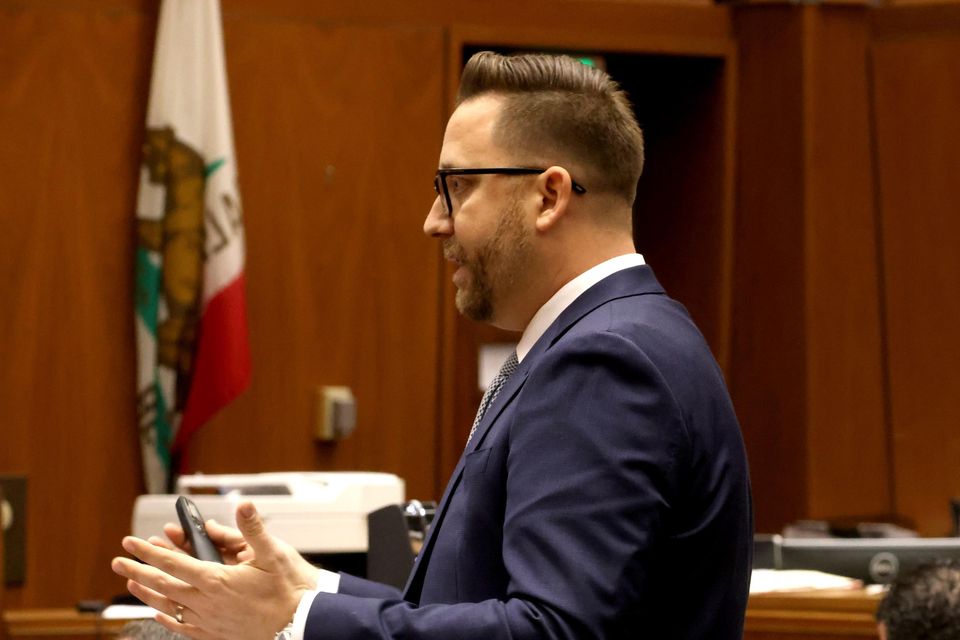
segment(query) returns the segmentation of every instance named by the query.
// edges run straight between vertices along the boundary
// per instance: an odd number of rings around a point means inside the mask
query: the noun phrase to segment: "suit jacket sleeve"
[[[521,390],[504,409],[480,446],[492,448],[488,465],[495,468],[503,499],[501,560],[508,576],[503,598],[470,603],[414,605],[397,598],[374,598],[343,594],[319,594],[311,608],[306,637],[310,640],[325,638],[521,639],[534,638],[603,638],[624,621],[623,612],[636,608],[652,588],[648,567],[656,563],[656,551],[664,526],[664,515],[677,491],[676,468],[687,442],[681,410],[663,377],[635,341],[606,330],[561,339],[534,363]]]
[[[399,590],[394,587],[380,583],[356,577],[345,573],[340,573],[340,579],[339,588],[337,593],[370,598],[395,599],[399,599],[401,594]]]

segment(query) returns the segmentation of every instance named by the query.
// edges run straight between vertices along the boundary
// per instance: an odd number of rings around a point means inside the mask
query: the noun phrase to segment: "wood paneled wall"
[[[734,15],[740,54],[736,239],[732,325],[732,359],[728,372],[728,381],[742,427],[750,460],[757,531],[773,531],[807,509],[806,469],[810,455],[805,437],[807,380],[805,354],[806,330],[802,308],[804,286],[803,261],[803,106],[799,98],[803,80],[802,51],[803,26],[790,7],[745,7]]]
[[[828,10],[806,12],[807,40],[804,53],[808,69],[803,102],[807,111],[804,134],[806,170],[804,256],[807,341],[809,444],[809,477],[808,514],[813,517],[891,513],[883,398],[877,239],[875,221],[867,61],[869,38],[868,9],[861,7],[832,7]]]
[[[508,26],[537,46],[565,46],[584,41],[622,51],[679,53],[729,38],[729,12],[703,1],[653,5],[591,0],[561,0],[545,15],[539,2],[442,2],[316,3],[303,0],[223,0],[224,30],[248,248],[247,281],[254,378],[250,390],[197,434],[190,450],[190,466],[210,473],[286,469],[363,469],[393,471],[406,479],[409,496],[436,498],[462,446],[462,427],[452,419],[454,402],[441,378],[463,370],[450,364],[448,282],[437,245],[420,233],[452,88],[453,40],[464,43],[470,33],[503,33]],[[84,598],[107,598],[124,590],[107,566],[128,526],[134,497],[142,491],[133,394],[132,268],[134,207],[158,4],[157,0],[11,0],[0,5],[0,266],[0,406],[3,428],[0,471],[29,476],[27,580],[8,592],[8,606],[64,606]],[[337,445],[316,445],[312,439],[315,389],[322,384],[349,384],[358,398],[359,424],[355,436]]]
[[[25,586],[7,591],[7,607],[73,603],[85,594],[105,596],[122,588],[118,580],[111,580],[106,562],[117,550],[117,535],[128,530],[132,500],[141,488],[134,413],[132,306],[133,215],[155,19],[140,10],[101,10],[6,2],[0,10],[0,193],[0,290],[3,300],[0,316],[0,470],[28,475],[28,527]]]
[[[546,14],[538,2],[416,0],[373,3],[223,0],[225,38],[248,247],[247,277],[254,377],[251,389],[198,434],[191,448],[191,467],[213,473],[281,469],[366,469],[392,471],[406,478],[409,496],[435,499],[454,464],[476,404],[475,344],[505,336],[459,321],[451,307],[452,289],[435,242],[421,236],[420,223],[432,198],[429,185],[464,46],[581,48],[643,57],[644,74],[671,69],[676,82],[636,77],[634,91],[651,90],[675,131],[651,131],[650,184],[638,215],[648,258],[698,318],[728,373],[753,468],[758,528],[771,531],[796,518],[895,512],[911,517],[926,534],[945,532],[946,497],[959,492],[956,394],[958,264],[947,242],[957,234],[955,181],[960,135],[956,125],[958,32],[956,7],[887,9],[832,6],[710,6],[706,2],[649,4],[608,0],[558,0]],[[0,8],[0,472],[29,475],[27,582],[7,592],[7,607],[57,606],[123,591],[107,566],[129,524],[133,498],[142,490],[134,416],[132,302],[133,213],[157,11],[156,0],[7,0]],[[359,431],[341,444],[320,446],[311,440],[315,389],[324,384],[349,384],[358,398]]]
[[[290,469],[368,469],[394,472],[405,478],[410,496],[435,497],[439,471],[436,466],[439,254],[436,245],[421,235],[421,221],[432,199],[429,179],[435,166],[444,117],[443,32],[439,26],[299,21],[233,11],[225,2],[225,36],[248,245],[247,279],[254,376],[251,389],[200,433],[190,451],[192,468],[212,472]],[[2,189],[0,204],[0,290],[5,300],[0,321],[0,395],[4,428],[0,470],[29,476],[27,580],[8,594],[11,606],[66,605],[84,597],[108,597],[124,589],[107,565],[129,527],[133,498],[142,491],[133,399],[132,267],[135,194],[156,19],[156,3],[67,3],[23,2],[0,8],[0,110]],[[315,389],[327,383],[352,386],[360,408],[356,436],[338,445],[320,446],[312,442]]]
[[[871,63],[877,159],[878,214],[883,250],[884,306],[888,368],[890,434],[895,510],[911,516],[923,531],[944,536],[953,532],[947,500],[960,497],[960,333],[960,250],[960,196],[957,189],[960,167],[960,6],[945,7],[918,7],[886,10],[875,16]]]
[[[867,88],[868,9],[864,7],[744,6],[735,13],[742,58],[738,197],[733,364],[730,374],[735,403],[741,415],[753,470],[758,530],[776,530],[799,516],[824,518],[890,512],[882,376],[877,238],[874,221],[869,99]]]
[[[439,260],[436,245],[422,235],[421,224],[433,194],[425,179],[436,164],[443,111],[443,74],[419,62],[444,58],[442,31],[429,27],[380,27],[237,19],[227,19],[225,36],[232,82],[238,159],[246,214],[251,337],[255,371],[252,388],[199,433],[192,447],[191,468],[242,471],[286,468],[370,469],[391,471],[405,477],[410,496],[433,496],[437,482],[435,464]],[[356,435],[336,445],[312,446],[317,385],[346,385],[354,389],[359,414]],[[238,447],[237,438],[262,445]]]
[[[953,291],[960,289],[960,264],[949,239],[960,236],[957,195],[951,187],[960,173],[960,136],[955,115],[960,107],[955,59],[960,50],[960,7],[789,6],[748,4],[735,9],[736,34],[741,48],[738,190],[731,385],[751,456],[758,530],[775,531],[796,518],[898,517],[928,536],[951,533],[948,498],[960,495],[958,412],[951,399],[960,391],[958,326],[960,314]]]

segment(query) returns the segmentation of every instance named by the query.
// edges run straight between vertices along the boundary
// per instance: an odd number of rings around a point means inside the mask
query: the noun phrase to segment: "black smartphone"
[[[204,520],[194,502],[184,496],[180,496],[176,503],[176,511],[186,538],[192,547],[193,555],[200,560],[223,563],[223,559],[217,548],[210,539],[206,531]]]

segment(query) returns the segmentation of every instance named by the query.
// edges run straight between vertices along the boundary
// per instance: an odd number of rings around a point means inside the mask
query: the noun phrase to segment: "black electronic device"
[[[214,543],[210,540],[205,527],[204,520],[194,502],[184,496],[180,496],[176,503],[176,511],[185,535],[186,540],[190,543],[193,555],[200,560],[223,563],[222,556]]]
[[[366,559],[366,578],[403,589],[414,563],[416,555],[424,542],[436,511],[436,503],[412,500],[403,504],[387,505],[368,514],[368,549]]]
[[[753,544],[752,569],[778,569],[781,563],[779,556],[779,550],[782,543],[782,536],[774,534],[754,534]]]

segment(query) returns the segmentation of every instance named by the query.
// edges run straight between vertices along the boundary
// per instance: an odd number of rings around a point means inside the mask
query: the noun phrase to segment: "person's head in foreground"
[[[127,624],[121,629],[116,638],[118,640],[187,640],[186,636],[176,633],[165,628],[157,622],[153,620],[148,619],[146,620],[138,620]]]
[[[960,640],[960,561],[953,559],[943,559],[924,564],[897,578],[880,604],[877,613],[881,640]]]

